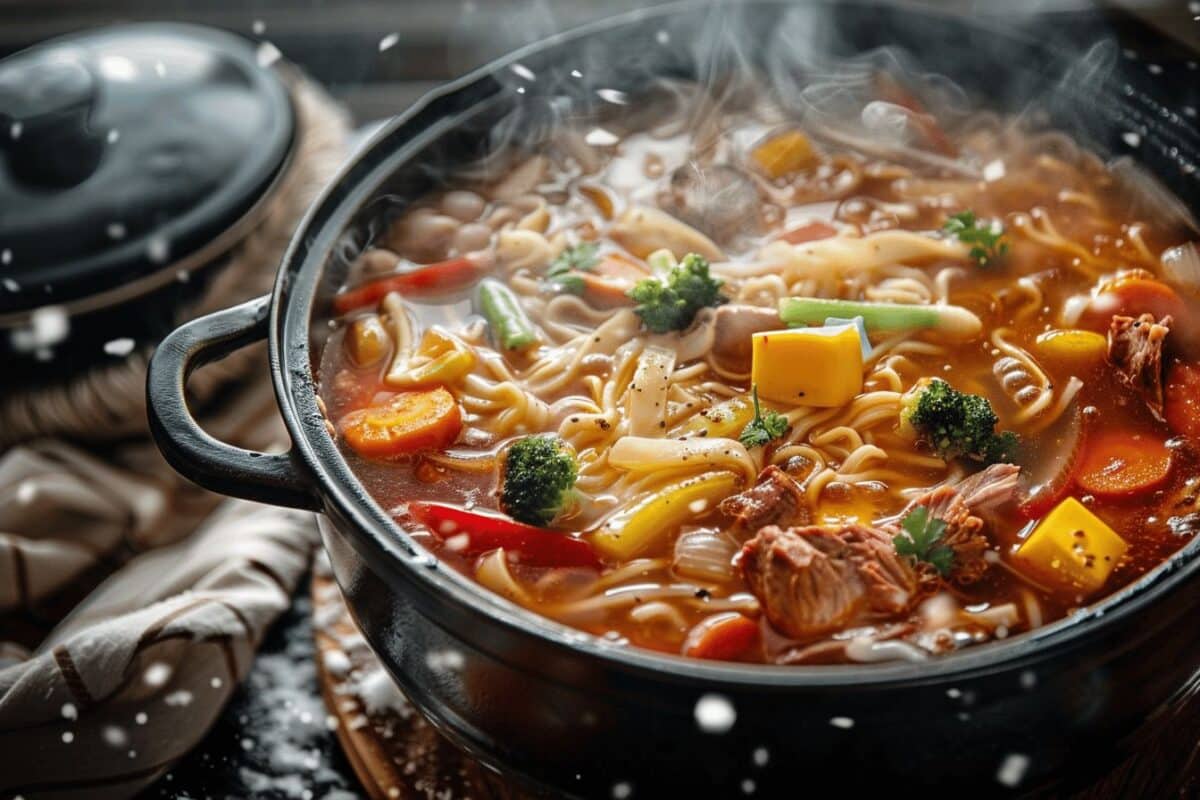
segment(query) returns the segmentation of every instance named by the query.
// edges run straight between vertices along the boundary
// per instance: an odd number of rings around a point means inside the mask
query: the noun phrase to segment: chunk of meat
[[[726,498],[717,506],[720,511],[735,520],[734,529],[741,532],[751,532],[768,525],[806,525],[810,520],[810,514],[804,494],[795,480],[777,466],[771,464],[761,473],[758,483],[744,491]]]
[[[1172,317],[1168,316],[1156,321],[1152,314],[1143,314],[1136,318],[1117,315],[1112,318],[1108,335],[1108,359],[1114,366],[1122,382],[1131,389],[1141,395],[1147,407],[1158,421],[1164,421],[1163,410],[1164,401],[1162,355],[1163,343],[1172,323]]]
[[[995,464],[954,484],[939,486],[917,497],[902,513],[901,518],[918,506],[928,508],[929,516],[941,520],[947,525],[940,542],[954,550],[954,562],[948,578],[961,586],[974,583],[982,578],[988,567],[984,555],[990,547],[990,541],[983,532],[984,522],[977,514],[983,510],[1005,502],[1015,495],[1020,468],[1011,464]],[[900,532],[899,522],[892,522],[883,529],[894,536]]]
[[[1014,498],[1021,468],[1013,464],[999,463],[992,465],[961,480],[956,486],[968,508],[973,513],[1000,505]]]
[[[752,592],[757,596],[771,625],[784,635],[801,640],[828,634],[858,622],[899,614],[910,608],[917,594],[917,579],[912,567],[896,554],[889,535],[878,529],[850,524],[839,529],[816,526],[785,528],[766,526],[743,548],[739,567]]]
[[[712,346],[713,353],[723,361],[749,364],[752,354],[752,336],[756,333],[781,329],[785,327],[776,309],[759,307],[741,304],[727,304],[717,308],[714,317],[714,336]]]

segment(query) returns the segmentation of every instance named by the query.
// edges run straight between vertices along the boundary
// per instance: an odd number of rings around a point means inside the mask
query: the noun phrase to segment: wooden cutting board
[[[507,786],[503,778],[484,768],[450,744],[402,696],[367,645],[350,616],[328,568],[316,568],[312,585],[314,622],[319,680],[326,707],[337,721],[336,734],[363,787],[372,800],[450,800],[457,797],[478,800],[526,800],[529,796]],[[1123,800],[1127,798],[1200,798],[1200,702],[1193,701],[1172,710],[1138,752],[1113,766],[1112,770],[1093,786],[1072,796],[1070,800]]]
[[[336,722],[335,733],[366,793],[374,800],[450,800],[457,798],[476,800],[519,800],[525,796],[506,787],[504,780],[461,752],[438,733],[400,693],[366,643],[349,614],[341,594],[326,568],[316,567],[312,583],[313,617],[319,682],[326,707]]]

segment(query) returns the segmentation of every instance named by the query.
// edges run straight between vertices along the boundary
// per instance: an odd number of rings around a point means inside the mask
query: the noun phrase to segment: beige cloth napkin
[[[118,369],[81,376],[64,388],[34,394],[0,386],[0,798],[119,798],[131,796],[154,781],[203,737],[248,669],[266,629],[286,606],[318,543],[314,515],[217,497],[188,483],[170,469],[146,434],[144,407],[145,353],[135,353]],[[259,227],[240,244],[195,311],[226,307],[267,290],[297,219],[346,156],[346,119],[332,101],[290,69],[283,69],[299,118],[298,148]],[[204,427],[219,439],[267,453],[288,445],[270,384],[263,345],[199,371],[191,384]]]
[[[32,617],[35,630],[42,602],[57,596],[128,553],[137,553],[97,588],[29,654],[13,640],[0,646],[0,796],[97,798],[128,797],[154,780],[201,739],[247,671],[266,628],[285,607],[318,542],[313,515],[243,501],[221,500],[176,478],[147,440],[107,453],[105,459],[62,442],[41,441],[13,448],[0,457],[0,606],[7,621]],[[257,380],[230,398],[236,414],[223,414],[222,435],[250,446],[273,450],[283,438],[270,393]],[[0,623],[0,641],[18,627]]]

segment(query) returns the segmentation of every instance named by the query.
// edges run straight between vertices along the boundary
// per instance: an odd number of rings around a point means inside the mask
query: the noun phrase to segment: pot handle
[[[293,451],[278,455],[249,451],[217,440],[202,429],[189,410],[186,397],[186,382],[193,370],[204,364],[216,361],[243,347],[266,338],[268,332],[270,297],[266,296],[191,321],[176,329],[163,340],[152,356],[147,373],[147,408],[151,433],[158,447],[173,468],[191,481],[207,489],[230,496],[300,509],[319,510],[321,505],[304,474]]]

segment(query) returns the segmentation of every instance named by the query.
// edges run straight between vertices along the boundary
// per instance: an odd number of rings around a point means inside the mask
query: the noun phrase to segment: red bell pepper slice
[[[478,555],[500,548],[515,554],[522,564],[543,567],[565,567],[574,566],[599,568],[601,563],[590,543],[574,538],[565,532],[543,529],[521,523],[497,514],[466,510],[452,505],[431,502],[415,501],[408,504],[408,513],[443,542],[465,534],[465,543],[453,551],[470,556]]]
[[[394,291],[403,295],[414,296],[451,293],[468,287],[479,281],[490,269],[490,258],[481,253],[473,253],[464,256],[424,266],[408,271],[378,278],[336,295],[333,301],[334,312],[340,315],[359,308],[376,305],[388,294]]]

